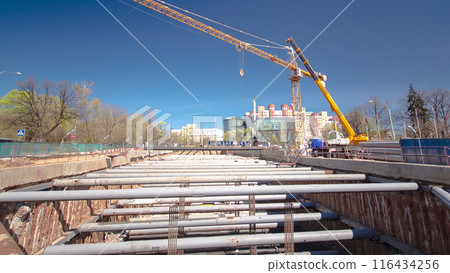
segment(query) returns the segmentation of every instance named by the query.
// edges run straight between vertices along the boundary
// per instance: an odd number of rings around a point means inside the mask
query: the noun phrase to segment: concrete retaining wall
[[[358,172],[385,177],[393,179],[400,179],[416,181],[421,181],[446,185],[450,185],[450,167],[446,166],[416,164],[410,163],[400,163],[376,161],[365,160],[335,159],[316,157],[301,157],[297,162],[301,165],[311,166],[336,170]],[[290,156],[285,156],[284,151],[265,151],[235,151],[234,155],[250,156],[259,157],[266,160],[271,160],[279,162],[294,162],[296,157]]]
[[[94,215],[99,213],[116,200],[94,200],[92,201],[37,202],[10,204],[0,204],[0,219],[9,233],[20,248],[15,250],[19,254],[21,249],[25,254],[35,254],[65,236],[65,232],[75,229],[88,220]],[[131,150],[126,155],[90,160],[59,163],[48,165],[27,166],[0,170],[0,190],[34,183],[44,182],[55,178],[77,175],[89,172],[128,164],[133,161],[171,153],[171,151],[155,151]],[[104,234],[98,233],[94,235],[84,236],[83,239],[92,243],[103,242]],[[132,188],[137,186],[110,186],[109,189]],[[0,235],[0,249],[8,241]],[[91,187],[90,190],[105,189],[105,187]],[[12,251],[12,247],[7,248]]]
[[[50,180],[51,179],[59,177],[71,176],[102,169],[107,168],[107,162],[105,158],[90,160],[59,163],[48,165],[25,166],[23,167],[11,168],[0,170],[0,190],[24,185],[28,184],[41,182]]]
[[[0,190],[36,183],[47,181],[56,178],[78,175],[93,171],[125,165],[136,159],[141,159],[171,153],[171,151],[155,151],[135,150],[131,150],[124,156],[117,156],[110,158],[104,158],[80,161],[76,161],[50,164],[46,165],[39,165],[10,168],[0,170]]]

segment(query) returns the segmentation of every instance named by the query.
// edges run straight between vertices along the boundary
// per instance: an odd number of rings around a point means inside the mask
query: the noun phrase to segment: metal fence
[[[401,139],[400,142],[402,151],[402,155],[404,162],[424,164],[449,165],[450,145],[450,138],[443,138],[441,139]]]
[[[366,146],[362,145],[358,146],[351,146],[343,150],[339,149],[323,147],[324,148],[317,148],[312,152],[306,152],[313,156],[320,156],[332,158],[363,159],[381,161],[426,164],[450,166],[450,145],[432,145],[437,143],[431,139],[421,140],[420,145],[417,139],[408,139],[408,146],[403,142],[401,146],[387,145],[381,143],[371,143],[371,145]],[[449,139],[440,140],[439,142],[448,141],[442,144],[447,144]]]
[[[450,147],[444,146],[411,146],[409,147],[402,147],[402,154],[403,162],[424,164],[445,165],[449,166]]]
[[[125,148],[125,144],[92,144],[82,143],[78,144],[66,143],[53,143],[31,142],[0,142],[0,156],[38,156],[49,155],[91,153],[99,153],[111,150],[112,151]]]

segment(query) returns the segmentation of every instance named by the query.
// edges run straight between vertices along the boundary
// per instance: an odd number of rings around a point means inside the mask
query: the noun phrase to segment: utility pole
[[[404,129],[405,138],[407,138],[407,136],[406,123],[404,113],[402,109],[402,117],[403,121]]]
[[[213,119],[215,120],[215,124],[214,137],[214,146],[216,146],[217,138],[217,124],[216,117]]]
[[[376,109],[377,109],[375,105],[376,124],[377,122],[377,132],[378,140],[380,140],[380,136],[379,123],[379,119],[378,114]]]
[[[433,117],[435,130],[436,138],[439,138],[437,127],[437,125],[436,121],[437,117],[436,113],[433,108],[434,107],[430,107],[430,108],[433,113]]]
[[[368,121],[366,114],[364,112],[364,116],[366,128],[366,133],[369,138],[370,138],[369,134],[369,130]]]
[[[422,138],[420,125],[419,121],[417,108],[415,108],[416,118],[417,123],[418,127],[419,134],[419,138]]]
[[[253,120],[254,124],[252,125],[254,125],[253,129],[254,127],[254,131],[253,135],[256,136],[257,127],[256,118],[257,114],[256,116],[256,97],[254,97],[253,100]]]
[[[387,108],[390,121],[391,128],[393,140],[396,140],[396,138],[393,125],[391,115],[390,109],[385,102],[386,109]]]
[[[76,125],[75,128],[69,131],[62,139],[60,145],[59,154],[61,154],[62,148],[64,141],[65,138],[70,134],[76,131]]]
[[[377,108],[377,103],[373,100],[371,100],[367,103],[373,103],[374,105],[374,110],[376,119],[377,131],[378,140],[380,140],[379,122],[379,120]]]

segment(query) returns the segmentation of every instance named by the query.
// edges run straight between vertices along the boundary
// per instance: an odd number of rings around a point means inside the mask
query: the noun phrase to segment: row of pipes
[[[58,179],[53,180],[53,190],[32,192],[8,192],[0,194],[0,202],[30,202],[84,200],[118,200],[117,207],[105,209],[102,214],[105,220],[123,216],[130,220],[122,222],[108,222],[86,223],[79,228],[80,233],[100,232],[126,235],[127,241],[90,244],[77,244],[48,246],[43,254],[112,254],[135,253],[168,253],[170,242],[168,235],[174,224],[173,208],[176,207],[175,228],[182,232],[183,238],[176,238],[176,249],[197,252],[213,249],[236,249],[256,246],[272,249],[285,243],[285,234],[275,231],[284,226],[286,219],[284,212],[288,208],[293,211],[291,220],[296,224],[306,221],[316,221],[335,220],[339,218],[336,213],[322,213],[313,211],[314,202],[299,202],[300,194],[313,193],[407,191],[414,191],[420,189],[418,183],[367,183],[365,174],[335,174],[331,171],[317,170],[307,167],[277,167],[265,161],[233,156],[192,156],[173,155],[160,159],[87,174],[81,177]],[[294,243],[317,242],[371,238],[374,234],[367,229],[345,229],[292,232]],[[77,189],[77,187],[98,186],[116,186],[119,185],[139,185],[138,189],[115,189],[93,190]],[[254,197],[255,203],[251,205],[250,196]],[[251,215],[251,209],[258,212]]]

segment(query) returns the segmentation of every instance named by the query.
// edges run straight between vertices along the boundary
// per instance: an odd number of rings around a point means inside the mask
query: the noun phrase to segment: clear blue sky
[[[245,53],[244,97],[241,101],[241,84],[238,54],[234,46],[202,33],[144,7],[138,6],[152,15],[145,14],[116,0],[101,1],[201,102],[197,102],[95,1],[22,0],[18,1],[0,1],[0,71],[22,71],[23,76],[8,74],[0,75],[0,96],[16,87],[16,81],[32,76],[39,80],[58,81],[62,80],[95,82],[94,95],[103,102],[117,105],[132,113],[146,104],[172,114],[172,128],[178,128],[191,121],[194,114],[229,116],[239,116],[252,109],[251,100],[284,68],[250,53]],[[406,93],[410,82],[417,89],[450,88],[450,36],[450,1],[388,0],[372,1],[356,0],[305,53],[314,68],[328,76],[327,87],[342,111],[346,112],[357,104],[363,104],[372,95],[377,95],[395,105],[398,99]],[[292,35],[300,47],[305,47],[351,0],[324,0],[320,1],[292,0],[238,0],[194,1],[166,0],[173,4],[223,23],[282,44]],[[290,103],[289,71],[287,69],[261,96],[257,104],[266,106],[273,102],[278,110],[281,104]],[[310,78],[301,80],[302,104],[309,111],[329,110],[329,106]],[[210,25],[247,42],[259,44],[264,42],[212,24]],[[278,49],[263,49],[284,59],[288,59],[286,52]],[[134,6],[138,5],[130,0],[121,0]]]

